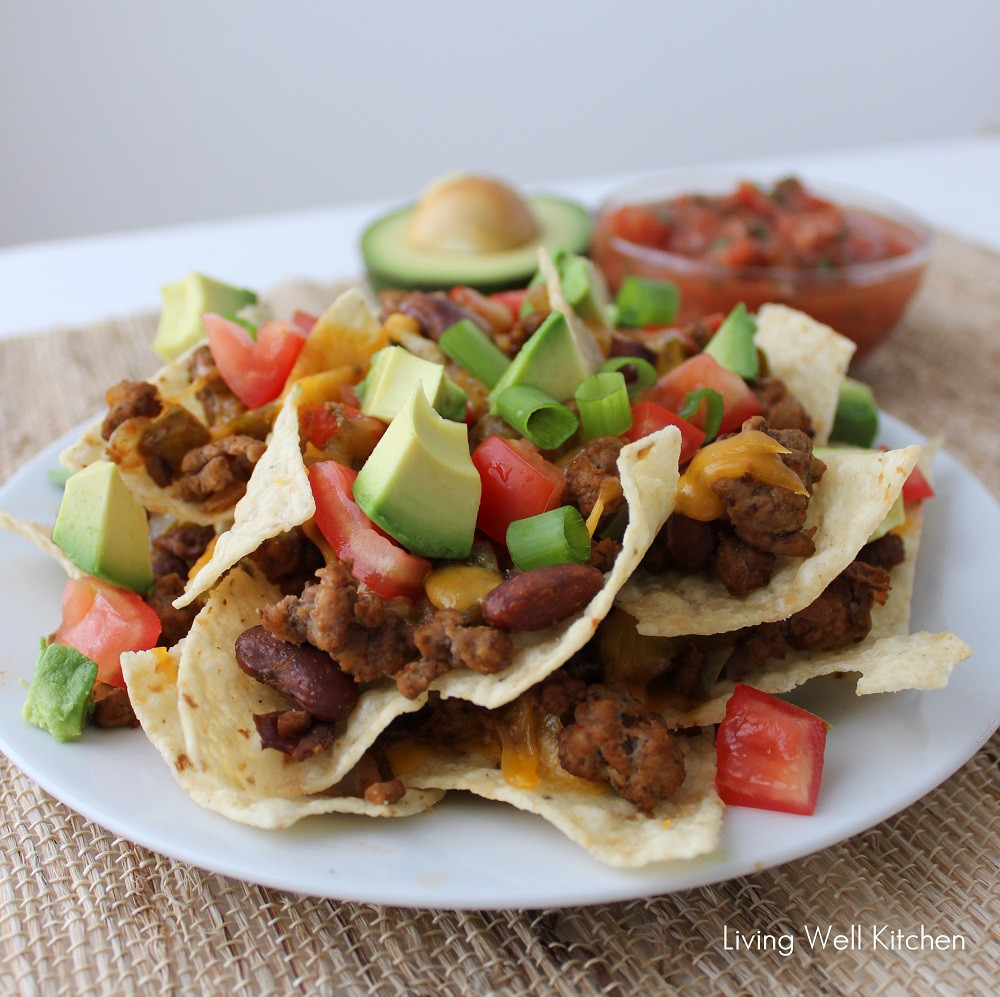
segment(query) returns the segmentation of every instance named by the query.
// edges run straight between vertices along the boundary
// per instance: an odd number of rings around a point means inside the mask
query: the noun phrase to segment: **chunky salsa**
[[[929,234],[923,226],[881,213],[833,202],[809,190],[798,178],[787,178],[766,189],[745,180],[724,194],[689,192],[662,199],[624,199],[611,202],[599,215],[593,238],[592,255],[615,290],[629,274],[673,282],[679,288],[682,305],[678,320],[685,321],[715,312],[727,312],[742,300],[751,311],[770,301],[788,304],[833,327],[856,342],[859,357],[872,348],[895,326],[920,283],[929,255]]]
[[[915,233],[871,213],[839,205],[810,191],[795,177],[780,180],[767,190],[745,179],[726,195],[687,193],[656,203],[621,206],[608,220],[610,231],[626,240],[687,257],[737,267],[831,268],[893,258],[910,252],[918,242]]]

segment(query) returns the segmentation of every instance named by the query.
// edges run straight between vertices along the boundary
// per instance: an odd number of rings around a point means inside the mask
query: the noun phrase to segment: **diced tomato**
[[[353,459],[364,461],[369,456],[387,428],[387,424],[379,419],[362,413],[354,407],[336,402],[321,402],[304,405],[299,410],[299,418],[302,435],[320,450],[328,449],[332,438],[337,437],[338,448]]]
[[[256,408],[274,399],[279,395],[305,341],[306,334],[303,329],[293,323],[275,320],[264,323],[258,328],[256,341],[241,324],[210,313],[202,316],[213,358],[225,383],[248,408]]]
[[[822,773],[827,726],[822,719],[802,709],[740,682],[727,704],[726,715],[717,732],[717,791],[725,804],[800,814],[812,814],[815,810]]]
[[[318,317],[308,312],[301,310],[294,310],[291,322],[308,334],[312,329],[318,320]]]
[[[308,467],[309,479],[316,505],[315,523],[338,557],[350,563],[353,575],[383,598],[405,597],[415,601],[421,596],[425,577],[431,569],[431,562],[410,554],[379,530],[355,502],[352,492],[356,471],[334,461],[322,461]]]
[[[719,435],[738,430],[745,420],[763,411],[759,400],[747,383],[737,374],[724,367],[709,354],[701,353],[688,359],[661,377],[643,396],[642,400],[651,401],[672,412],[680,411],[688,394],[703,388],[712,389],[722,395],[724,410]],[[698,411],[688,420],[700,429],[704,427],[705,407],[703,402]]]
[[[681,448],[679,462],[682,465],[690,461],[703,442],[706,434],[700,429],[681,417],[657,404],[648,401],[639,403],[631,408],[633,420],[632,427],[623,434],[628,441],[633,442],[668,426],[676,426],[681,432]]]
[[[904,483],[901,493],[904,501],[917,501],[934,497],[935,493],[930,483],[918,467],[914,468]]]
[[[607,221],[608,226],[615,235],[627,241],[644,245],[657,246],[666,246],[670,236],[670,228],[653,209],[637,205],[626,205],[614,212]]]
[[[62,620],[53,637],[54,642],[73,647],[98,664],[98,681],[120,687],[125,687],[119,658],[122,652],[145,650],[154,647],[161,632],[161,622],[155,611],[135,593],[89,577],[67,580],[62,602]]]
[[[511,314],[512,321],[518,319],[527,294],[527,289],[517,289],[508,291],[496,292],[490,295],[490,298],[502,304],[508,309]]]
[[[545,512],[559,507],[566,484],[566,477],[562,470],[543,458],[530,444],[490,435],[471,456],[482,480],[482,493],[477,526],[491,538],[505,544],[507,529],[511,522]]]

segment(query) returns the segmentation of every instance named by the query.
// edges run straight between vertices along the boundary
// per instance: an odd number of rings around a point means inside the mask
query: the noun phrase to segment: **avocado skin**
[[[404,289],[427,291],[446,289],[456,285],[468,285],[486,294],[525,287],[537,269],[537,252],[540,244],[552,249],[558,246],[569,252],[583,254],[589,246],[592,224],[589,212],[582,206],[564,199],[542,196],[529,198],[529,202],[539,215],[543,230],[541,238],[515,250],[494,253],[470,254],[413,249],[404,244],[406,223],[414,208],[413,204],[380,217],[366,229],[361,238],[360,248],[369,282],[375,290]]]

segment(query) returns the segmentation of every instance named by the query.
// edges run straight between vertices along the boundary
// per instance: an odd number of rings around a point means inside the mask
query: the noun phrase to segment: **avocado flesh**
[[[878,433],[879,423],[878,409],[872,390],[867,384],[846,376],[839,386],[838,401],[834,422],[829,441],[845,443],[867,448],[872,446]]]
[[[141,593],[148,591],[152,584],[151,552],[146,512],[125,484],[116,465],[110,461],[98,460],[67,479],[52,539],[73,563],[87,574],[117,586]]]
[[[747,381],[755,381],[759,374],[759,363],[754,338],[756,331],[756,321],[742,302],[735,306],[706,345],[704,352],[712,356],[722,366],[734,372]]]
[[[445,418],[460,421],[464,418],[467,398],[464,391],[448,378],[442,366],[414,355],[401,346],[392,346],[381,349],[373,356],[369,372],[359,390],[362,399],[361,410],[364,414],[374,416],[388,422],[396,416],[416,384],[420,384],[429,402]]]
[[[209,312],[225,315],[231,315],[250,305],[256,304],[257,296],[253,291],[235,287],[193,271],[180,280],[161,287],[163,308],[157,332],[152,345],[155,352],[169,363],[206,336],[200,316]]]
[[[21,716],[30,723],[46,730],[62,742],[78,740],[81,735],[91,703],[91,696],[98,669],[95,663],[74,648],[54,643],[46,645],[44,640]]]
[[[537,269],[537,255],[540,244],[552,249],[561,247],[572,253],[584,253],[590,242],[591,222],[589,212],[581,206],[559,198],[538,196],[527,199],[541,227],[540,237],[514,249],[484,253],[471,253],[427,249],[411,245],[405,235],[414,207],[410,206],[378,219],[362,234],[361,251],[370,281],[376,289],[392,288],[425,290],[446,289],[459,284],[469,285],[485,293],[525,286]]]
[[[489,397],[490,411],[495,413],[497,400],[504,390],[514,385],[529,385],[539,389],[559,402],[564,402],[572,397],[578,385],[592,373],[578,346],[565,316],[560,312],[553,311],[527,341],[491,391]]]
[[[415,386],[359,473],[352,488],[355,501],[368,517],[413,554],[430,558],[465,559],[472,548],[481,493],[481,480],[469,454],[467,426],[444,419],[432,408],[423,391]]]

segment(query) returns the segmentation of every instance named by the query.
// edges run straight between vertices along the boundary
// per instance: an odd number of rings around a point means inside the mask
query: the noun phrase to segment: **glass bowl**
[[[624,206],[650,206],[684,194],[725,194],[733,192],[742,178],[735,175],[705,175],[648,179],[622,188],[609,196],[597,211],[592,246],[593,261],[601,268],[614,291],[629,273],[674,282],[682,292],[678,324],[713,312],[727,312],[741,300],[752,311],[769,302],[780,302],[801,310],[855,341],[859,358],[879,344],[897,324],[921,282],[931,254],[932,233],[929,227],[904,209],[868,194],[804,182],[808,191],[833,202],[861,225],[875,226],[910,247],[904,253],[885,259],[828,267],[734,266],[684,255],[627,240],[610,229],[610,217]],[[759,181],[757,185],[767,190],[771,183]]]

